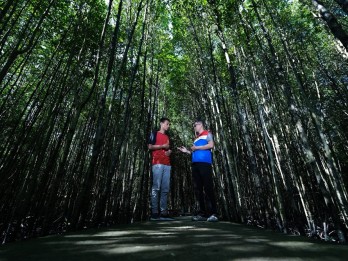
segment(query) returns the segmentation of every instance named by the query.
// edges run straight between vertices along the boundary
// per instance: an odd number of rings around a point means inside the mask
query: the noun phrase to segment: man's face
[[[203,125],[202,122],[195,122],[194,124],[194,128],[195,132],[199,132],[198,133],[203,129]]]
[[[170,122],[167,120],[162,123],[160,123],[162,130],[163,128],[166,132],[168,130],[170,126]]]

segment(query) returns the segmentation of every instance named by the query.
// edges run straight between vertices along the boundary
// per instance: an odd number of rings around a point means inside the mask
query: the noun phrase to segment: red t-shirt
[[[152,153],[152,165],[159,164],[169,165],[170,167],[170,160],[169,156],[166,156],[165,153],[166,150],[165,149],[161,149],[159,150],[153,150]],[[169,139],[167,135],[162,133],[158,131],[157,133],[155,146],[156,145],[163,145],[167,143],[168,143]]]

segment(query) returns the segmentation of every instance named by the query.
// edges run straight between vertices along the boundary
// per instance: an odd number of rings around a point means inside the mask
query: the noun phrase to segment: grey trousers
[[[170,176],[171,166],[161,164],[157,164],[152,166],[153,181],[151,193],[151,203],[152,213],[154,214],[162,212],[163,213],[167,213],[167,198],[170,187]],[[160,212],[159,210],[160,207]]]

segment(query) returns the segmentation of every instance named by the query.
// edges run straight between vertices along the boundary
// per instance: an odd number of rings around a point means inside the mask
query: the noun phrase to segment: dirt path
[[[77,233],[58,236],[52,236],[4,245],[0,247],[0,261],[17,261],[26,260],[45,261],[96,260],[100,261],[107,260],[160,260],[164,261],[175,260],[205,261],[212,260],[216,261],[233,260],[348,260],[348,245],[331,244],[308,239],[304,237],[284,235],[280,233],[264,230],[238,224],[226,222],[211,223],[205,222],[192,222],[187,216],[171,222],[150,222],[119,226],[107,229],[93,230],[88,230]]]

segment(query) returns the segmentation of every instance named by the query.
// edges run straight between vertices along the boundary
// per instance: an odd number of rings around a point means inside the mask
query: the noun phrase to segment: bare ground
[[[211,223],[207,222],[192,222],[189,217],[182,217],[174,221],[147,222],[116,226],[109,229],[87,230],[76,233],[70,233],[63,235],[52,236],[7,244],[0,247],[0,261],[19,261],[23,260],[48,261],[66,261],[75,260],[79,261],[96,260],[100,261],[107,260],[160,260],[164,261],[175,260],[205,261],[212,260],[216,261],[233,260],[348,260],[348,245],[344,245],[322,242],[299,236],[290,236],[275,232],[228,222]]]

